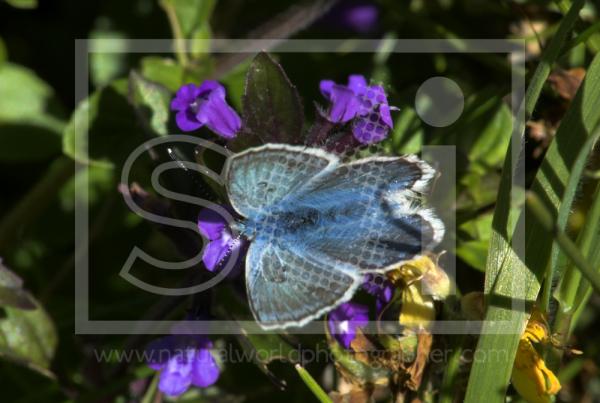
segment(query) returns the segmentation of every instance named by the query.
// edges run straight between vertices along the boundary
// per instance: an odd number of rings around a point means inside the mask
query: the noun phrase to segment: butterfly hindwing
[[[300,251],[292,245],[282,245],[278,242],[266,243],[259,239],[251,244],[246,259],[246,283],[252,313],[263,328],[283,328],[291,326],[301,326],[322,315],[336,306],[350,299],[360,283],[361,276],[349,265],[333,265],[325,259],[316,259]]]

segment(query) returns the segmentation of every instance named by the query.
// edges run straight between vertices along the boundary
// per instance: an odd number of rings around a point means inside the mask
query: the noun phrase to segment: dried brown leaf
[[[432,346],[433,338],[431,334],[426,332],[421,332],[418,336],[418,340],[417,355],[415,361],[408,367],[406,371],[409,377],[405,384],[407,388],[413,391],[417,391],[420,386],[424,372]]]
[[[558,94],[562,98],[570,102],[574,97],[582,82],[586,72],[584,68],[579,67],[567,70],[557,69],[552,72],[548,78],[548,80],[551,86]]]

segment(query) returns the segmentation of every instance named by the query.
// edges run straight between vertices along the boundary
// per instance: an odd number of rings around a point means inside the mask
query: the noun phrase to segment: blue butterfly
[[[365,273],[386,272],[432,248],[442,240],[444,225],[430,209],[422,207],[418,197],[425,190],[436,173],[429,165],[414,156],[392,157],[375,156],[345,163],[337,156],[319,149],[279,144],[268,144],[230,156],[225,165],[225,185],[231,205],[244,218],[239,231],[251,241],[245,260],[246,284],[251,309],[259,325],[265,329],[286,328],[292,326],[302,326],[350,299],[361,284]]]

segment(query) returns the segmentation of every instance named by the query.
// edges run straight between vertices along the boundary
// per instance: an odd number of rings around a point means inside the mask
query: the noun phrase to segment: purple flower
[[[233,237],[225,218],[213,210],[208,208],[200,211],[198,218],[198,226],[199,230],[209,241],[209,242],[203,253],[203,261],[207,269],[211,272],[223,267],[228,257],[236,250],[240,251],[240,256],[245,243],[238,237]]]
[[[160,371],[158,388],[168,396],[178,396],[184,393],[190,386],[207,387],[215,383],[219,377],[220,370],[211,352],[212,343],[206,336],[191,334],[174,334],[153,341],[146,347],[146,355],[148,359],[148,366],[154,370]]]
[[[356,303],[348,302],[342,304],[328,314],[328,324],[330,333],[335,337],[338,342],[348,349],[356,336],[356,332],[357,328],[366,326],[368,323],[368,307]]]
[[[376,298],[376,312],[379,314],[382,310],[392,299],[394,292],[394,285],[382,275],[369,273],[365,275],[364,282],[362,286],[365,291]]]
[[[217,82],[212,80],[206,80],[199,86],[190,83],[183,86],[178,90],[175,97],[171,103],[171,110],[177,111],[176,118],[176,122],[179,128],[184,131],[193,131],[205,125],[211,130],[221,136],[229,139],[234,137],[241,127],[241,119],[234,109],[228,105],[225,99],[226,93],[225,88]]]
[[[320,25],[329,30],[334,29],[338,29],[354,31],[363,34],[371,33],[377,30],[379,23],[379,10],[373,1],[357,0],[348,0],[346,1],[341,1],[327,13],[325,17],[320,20]]]
[[[352,2],[348,4],[344,4],[339,11],[339,17],[343,25],[359,33],[367,33],[372,31],[377,27],[379,18],[379,9],[371,2],[366,2],[360,1],[358,2]]]
[[[393,125],[390,113],[391,108],[388,103],[384,88],[378,85],[368,85],[364,76],[360,75],[349,75],[348,85],[337,84],[330,80],[321,80],[320,89],[322,93],[331,103],[326,117],[333,123],[345,123],[353,119],[352,128],[353,135],[360,143],[367,144],[378,142],[384,139]]]

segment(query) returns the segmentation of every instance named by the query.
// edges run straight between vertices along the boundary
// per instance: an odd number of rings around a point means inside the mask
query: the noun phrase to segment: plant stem
[[[569,257],[574,264],[579,270],[582,275],[588,280],[595,291],[600,294],[600,276],[588,262],[568,236],[556,226],[551,214],[542,203],[541,201],[534,193],[528,192],[526,198],[526,204],[542,226],[548,231],[552,233],[556,241],[567,257]]]
[[[161,0],[160,3],[166,14],[169,21],[174,38],[175,53],[179,63],[185,67],[188,65],[189,61],[186,48],[186,39],[184,35],[172,1],[168,0]]]
[[[309,372],[304,369],[300,364],[296,364],[295,368],[303,381],[321,403],[332,403],[332,400],[314,379]]]
[[[557,334],[560,343],[565,345],[570,337],[572,331],[577,322],[582,309],[591,295],[590,285],[582,281],[582,275],[573,265],[569,265],[554,296],[560,304],[553,325],[553,333]],[[587,260],[596,264],[600,255],[597,244],[600,240],[598,236],[598,222],[600,222],[600,182],[593,197],[593,204],[586,217],[586,224],[583,229],[578,240],[579,247]],[[547,364],[551,370],[557,370],[562,358],[563,350],[553,349],[549,354]]]

